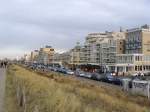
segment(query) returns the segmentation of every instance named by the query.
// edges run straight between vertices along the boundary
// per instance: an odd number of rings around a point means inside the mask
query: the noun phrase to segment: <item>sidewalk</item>
[[[3,109],[4,105],[3,107],[4,102],[5,90],[5,84],[6,74],[5,76],[6,72],[5,69],[0,69],[0,112],[3,112]]]

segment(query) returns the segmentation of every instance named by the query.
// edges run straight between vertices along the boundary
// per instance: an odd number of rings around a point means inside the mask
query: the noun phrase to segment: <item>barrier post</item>
[[[150,99],[150,82],[148,82],[148,99]]]

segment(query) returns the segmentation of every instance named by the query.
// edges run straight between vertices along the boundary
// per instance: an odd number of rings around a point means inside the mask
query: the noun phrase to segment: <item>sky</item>
[[[150,24],[150,0],[0,0],[0,58],[8,57],[9,58],[14,58],[18,56],[22,56],[24,53],[28,53],[33,50],[42,47],[46,45],[50,45],[58,51],[63,51],[68,50],[72,48],[76,45],[76,42],[84,43],[86,37],[89,33],[96,32],[115,31],[119,31],[120,25],[124,29],[138,27],[144,24]]]

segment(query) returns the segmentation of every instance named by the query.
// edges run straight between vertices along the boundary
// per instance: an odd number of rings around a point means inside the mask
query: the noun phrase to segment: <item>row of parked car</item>
[[[40,64],[32,64],[28,65],[24,65],[27,67],[31,69],[35,70],[50,71],[48,72],[52,71],[64,74],[65,75],[74,75],[78,77],[82,77],[94,80],[105,82],[114,84],[118,85],[122,85],[122,79],[118,77],[114,76],[110,73],[98,73],[94,72],[94,73],[87,72],[81,71],[83,70],[78,69],[74,71],[70,69],[64,67],[56,66],[55,67],[42,65]]]
[[[33,65],[29,65],[31,69],[35,69],[47,71],[52,71],[60,73],[63,73],[65,75],[74,75],[78,77],[82,77],[94,80],[105,82],[114,84],[118,85],[122,85],[122,78],[121,78],[114,76],[110,73],[98,73],[94,72],[94,73],[87,72],[81,71],[83,70],[78,69],[74,71],[64,67],[56,66],[55,67],[42,65],[32,64]]]
[[[27,64],[29,65],[24,65],[25,67],[35,70],[49,71],[52,71],[57,72],[65,74],[72,75],[74,74],[74,71],[71,70],[63,67],[57,67],[47,66],[40,64]]]
[[[75,72],[76,77],[77,76],[83,77],[87,78],[99,81],[106,82],[118,85],[122,85],[122,78],[117,77],[112,75],[112,73],[95,73],[97,72],[91,73],[85,72],[78,70]]]

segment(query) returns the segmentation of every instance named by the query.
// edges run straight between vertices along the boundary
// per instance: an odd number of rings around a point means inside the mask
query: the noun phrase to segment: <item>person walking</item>
[[[8,62],[6,61],[4,61],[4,68],[8,68],[7,67]]]
[[[3,60],[1,63],[1,68],[3,68]]]

